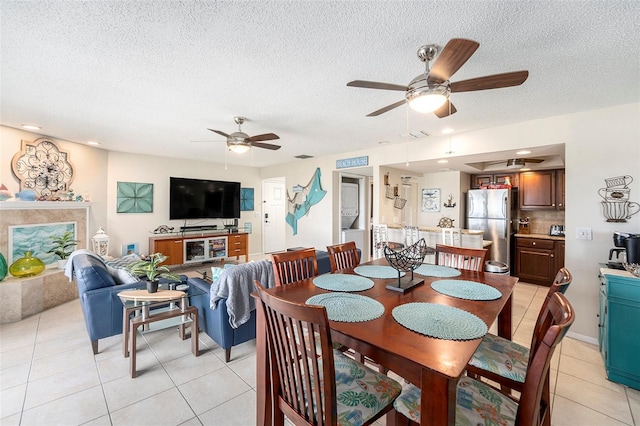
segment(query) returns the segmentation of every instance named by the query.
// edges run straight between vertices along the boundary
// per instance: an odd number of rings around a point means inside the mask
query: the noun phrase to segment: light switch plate
[[[592,229],[587,227],[576,227],[576,239],[591,240],[592,240]]]

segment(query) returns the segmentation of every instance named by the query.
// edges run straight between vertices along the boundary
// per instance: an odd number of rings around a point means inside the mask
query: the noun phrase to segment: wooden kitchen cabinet
[[[507,177],[511,184],[512,187],[518,187],[518,173],[496,173],[498,174],[493,174],[471,175],[471,188],[475,189],[488,186],[494,184],[499,185],[503,185],[507,183]]]
[[[565,209],[565,169],[556,170],[556,205],[557,209],[561,210]]]
[[[556,175],[555,170],[549,170],[547,171],[525,172],[520,173],[519,182],[519,190],[520,210],[550,209],[556,209]]]
[[[561,210],[565,209],[565,173],[563,168],[559,170],[553,170],[524,172],[520,173],[519,180],[519,198],[521,210],[540,210],[544,209]]]
[[[562,241],[558,240],[556,241],[555,242],[555,249],[556,267],[556,271],[559,271],[565,264],[565,241]]]
[[[558,270],[556,258],[556,246],[554,240],[530,238],[516,238],[515,263],[516,275],[521,281],[548,286],[552,283]]]

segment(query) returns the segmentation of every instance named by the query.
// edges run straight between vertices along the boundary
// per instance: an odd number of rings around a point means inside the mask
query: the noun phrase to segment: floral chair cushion
[[[469,364],[475,367],[498,374],[503,377],[508,378],[524,384],[529,358],[529,349],[523,346],[501,337],[489,334],[486,334],[470,361]]]
[[[359,426],[375,416],[388,405],[400,394],[402,387],[398,382],[359,363],[338,351],[334,351],[334,360],[336,379],[338,426]]]
[[[518,407],[514,401],[487,385],[469,377],[462,377],[457,384],[457,400],[455,425],[460,426],[489,425],[498,425],[505,426],[514,425]],[[394,402],[394,409],[416,423],[420,423],[420,402],[421,394],[419,389],[411,384],[406,384],[401,394]]]

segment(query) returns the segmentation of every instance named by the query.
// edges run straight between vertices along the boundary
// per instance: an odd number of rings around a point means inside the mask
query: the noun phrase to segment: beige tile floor
[[[199,334],[201,354],[197,359],[190,353],[190,340],[180,341],[174,328],[143,335],[138,341],[138,378],[130,379],[128,372],[128,360],[121,355],[121,335],[100,340],[100,353],[94,356],[89,343],[79,302],[75,300],[15,323],[3,325],[0,330],[0,425],[254,425],[256,397],[255,344],[251,342],[232,348],[232,362],[224,364],[224,352],[204,333]],[[566,337],[555,354],[552,366],[553,425],[640,425],[640,392],[605,380],[602,360],[596,346]],[[519,282],[515,290],[514,321],[514,340],[528,344],[538,310],[547,289]]]

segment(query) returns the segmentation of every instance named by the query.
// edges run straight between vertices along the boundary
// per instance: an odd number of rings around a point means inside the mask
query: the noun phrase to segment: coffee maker
[[[614,248],[610,249],[609,254],[609,260],[607,264],[608,267],[616,269],[624,269],[621,262],[634,263],[640,263],[640,234],[634,234],[617,231],[613,233]]]

